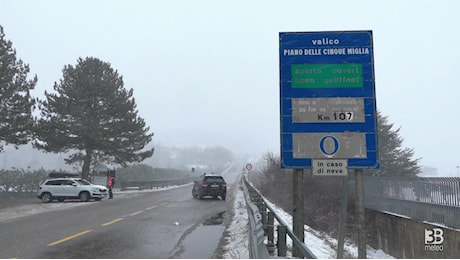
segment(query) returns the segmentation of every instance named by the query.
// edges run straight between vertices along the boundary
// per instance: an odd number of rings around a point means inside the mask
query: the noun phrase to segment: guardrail
[[[116,187],[121,189],[122,191],[130,189],[136,189],[141,190],[146,189],[161,188],[169,186],[186,184],[189,183],[193,182],[198,177],[187,177],[189,178],[184,178],[171,180],[151,181],[122,181],[118,183],[117,182],[115,187]]]
[[[292,239],[293,245],[299,252],[303,254],[304,258],[315,259],[316,257],[306,246],[287,226],[281,218],[277,216],[275,211],[267,204],[263,198],[246,179],[246,175],[243,175],[243,189],[247,206],[249,222],[250,235],[249,240],[250,254],[250,258],[270,258],[277,250],[277,257],[286,257],[287,249],[287,245],[286,241],[287,235]],[[276,219],[278,223],[277,229],[277,239],[276,244],[274,233],[275,227],[274,220]],[[265,239],[267,235],[267,244],[264,243]]]
[[[364,192],[365,196],[364,201],[365,207],[371,209],[384,212],[390,212],[406,216],[419,221],[426,221],[443,225],[456,229],[460,228],[460,178],[395,178],[369,177],[364,179]]]

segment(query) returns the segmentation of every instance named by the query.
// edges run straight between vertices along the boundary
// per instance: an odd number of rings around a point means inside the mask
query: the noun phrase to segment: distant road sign
[[[248,171],[252,169],[252,165],[250,164],[246,164],[246,168]]]
[[[307,168],[312,166],[312,159],[328,159],[347,160],[347,167],[364,168],[378,168],[376,111],[372,31],[341,31],[337,32],[283,32],[279,34],[280,46],[280,102],[281,148],[281,168]],[[317,161],[318,165],[322,165],[324,161]]]

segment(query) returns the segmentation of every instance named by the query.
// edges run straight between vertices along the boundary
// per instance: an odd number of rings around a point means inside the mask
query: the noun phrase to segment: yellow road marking
[[[54,246],[59,244],[70,240],[81,236],[86,234],[92,232],[92,230],[85,230],[85,231],[69,236],[57,241],[53,242],[47,245],[50,246]]]
[[[50,246],[54,246],[59,244],[70,240],[84,235],[88,233],[92,232],[92,230],[85,230],[85,231],[66,237],[60,240],[58,240],[47,245]],[[118,218],[113,220],[102,224],[101,226],[105,227],[112,224],[122,221],[125,218]],[[169,201],[164,201],[166,202],[163,202],[158,205],[156,205],[146,208],[146,210],[151,210],[161,206],[165,205],[169,203]],[[138,211],[130,214],[128,215],[130,216],[134,216],[139,214],[143,212],[144,211]]]
[[[118,222],[123,220],[125,218],[119,218],[115,219],[111,221],[105,223],[100,226],[103,226],[104,227]]]
[[[139,214],[143,212],[144,211],[136,211],[138,212],[134,212],[130,214],[128,215],[130,216],[134,216]]]
[[[158,205],[154,205],[154,206],[146,208],[146,210],[151,210],[156,208],[160,206]]]

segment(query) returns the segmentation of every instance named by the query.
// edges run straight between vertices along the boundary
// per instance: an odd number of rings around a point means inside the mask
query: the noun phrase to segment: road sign
[[[347,176],[348,170],[348,161],[343,159],[338,160],[332,159],[312,159],[312,174],[316,176]]]
[[[312,167],[312,160],[347,160],[348,167],[361,168],[378,168],[376,109],[373,55],[372,31],[340,31],[338,32],[283,32],[279,34],[280,46],[280,92],[281,164],[282,168],[307,168]]]
[[[246,166],[245,166],[248,171],[252,169],[252,165],[250,164],[246,164]]]

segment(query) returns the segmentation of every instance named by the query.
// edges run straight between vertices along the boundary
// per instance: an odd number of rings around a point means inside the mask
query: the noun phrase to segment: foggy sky
[[[30,77],[37,73],[38,83],[32,95],[43,99],[45,90],[52,91],[53,83],[62,79],[62,68],[68,64],[75,65],[78,58],[93,56],[110,63],[123,77],[126,88],[133,88],[139,113],[154,133],[154,143],[174,146],[207,146],[222,145],[238,153],[259,154],[269,151],[279,154],[280,119],[279,102],[279,32],[316,31],[373,30],[377,109],[399,128],[405,146],[415,149],[415,158],[422,158],[421,164],[437,168],[441,172],[457,175],[459,161],[460,128],[457,122],[459,109],[457,103],[460,87],[457,81],[460,39],[458,32],[460,21],[458,1],[232,1],[136,1],[48,1],[0,0],[0,22],[8,40],[12,41],[18,57],[31,66]]]

